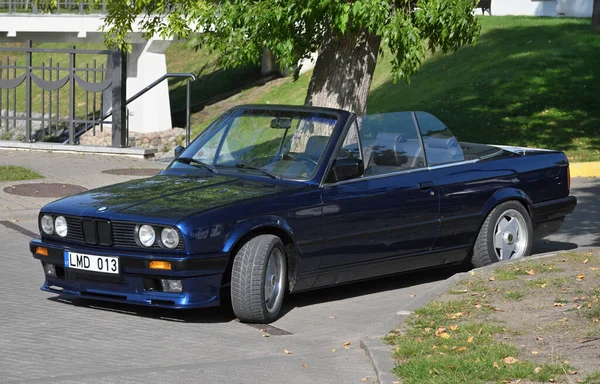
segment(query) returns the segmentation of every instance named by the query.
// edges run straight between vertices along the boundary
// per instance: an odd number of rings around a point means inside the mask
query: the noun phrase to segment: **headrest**
[[[458,142],[454,136],[451,137],[445,138],[443,138],[429,137],[426,141],[428,147],[433,148],[438,148],[445,149],[458,146]]]
[[[313,136],[308,139],[305,150],[304,155],[307,157],[315,159],[319,159],[323,153],[329,139],[329,136]]]
[[[375,143],[372,149],[372,156],[374,164],[385,166],[397,166],[405,164],[408,160],[401,142],[406,141],[406,137],[404,135],[395,133],[382,132],[377,135]]]

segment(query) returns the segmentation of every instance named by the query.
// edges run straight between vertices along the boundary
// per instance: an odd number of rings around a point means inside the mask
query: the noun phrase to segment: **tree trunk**
[[[365,29],[352,36],[340,37],[335,35],[330,32],[326,32],[315,66],[308,89],[305,105],[344,109],[362,116],[366,113],[367,99],[375,68],[380,44],[380,37],[369,34]]]
[[[594,31],[600,33],[600,0],[594,0],[593,4],[592,23],[592,27]]]

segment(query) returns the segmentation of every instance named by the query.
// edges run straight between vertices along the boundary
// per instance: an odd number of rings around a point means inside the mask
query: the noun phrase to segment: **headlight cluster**
[[[41,221],[41,227],[43,232],[49,235],[56,234],[62,237],[66,237],[68,233],[67,221],[64,216],[57,216],[54,218],[50,215],[47,214],[42,216]]]
[[[136,241],[140,246],[149,247],[153,246],[157,240],[156,230],[150,225],[137,225],[135,232]],[[169,249],[175,249],[179,244],[179,233],[174,227],[165,227],[160,230],[160,237],[158,242],[161,247]]]

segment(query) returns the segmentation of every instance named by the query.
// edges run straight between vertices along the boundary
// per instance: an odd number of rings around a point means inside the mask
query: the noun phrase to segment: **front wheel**
[[[491,211],[481,228],[474,246],[472,260],[473,266],[479,267],[491,264],[500,261],[524,257],[529,255],[531,251],[533,239],[533,229],[530,217],[524,206],[518,202],[514,201],[510,201],[500,204]]]
[[[234,313],[242,322],[263,323],[268,323],[277,319],[281,309],[286,288],[287,265],[283,242],[275,235],[259,235],[246,242],[239,250],[235,256],[233,264],[231,282],[231,300]]]

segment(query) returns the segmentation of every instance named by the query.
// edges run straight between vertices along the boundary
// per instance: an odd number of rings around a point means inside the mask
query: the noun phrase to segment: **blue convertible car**
[[[419,269],[468,261],[477,266],[529,255],[533,241],[557,230],[576,205],[576,198],[569,195],[570,180],[568,160],[562,152],[459,142],[442,122],[427,112],[400,112],[359,117],[343,110],[281,106],[240,106],[227,111],[186,148],[177,148],[177,155],[168,168],[155,177],[122,183],[74,195],[46,205],[39,214],[40,239],[31,241],[30,252],[42,262],[45,278],[43,290],[65,295],[143,305],[176,308],[210,307],[230,300],[234,311],[241,321],[266,323],[278,318],[285,294]]]

